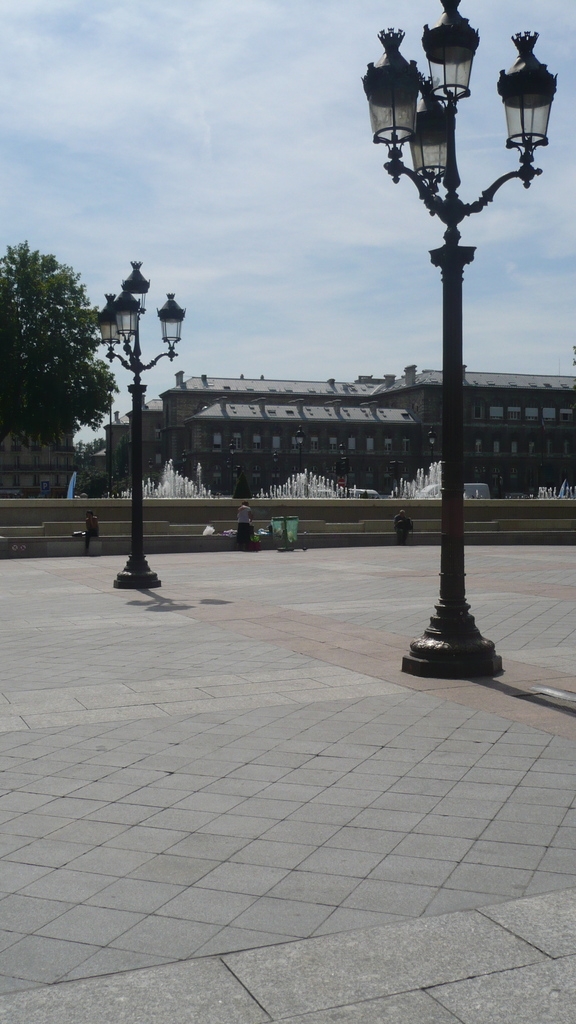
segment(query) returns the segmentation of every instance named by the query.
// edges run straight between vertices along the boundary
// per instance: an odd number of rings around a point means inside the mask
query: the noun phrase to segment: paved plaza
[[[115,591],[111,583],[125,559],[107,557],[1,561],[0,808],[0,1024],[458,1024],[576,1024],[576,710],[525,698],[539,684],[575,691],[576,571],[572,547],[474,547],[467,550],[467,594],[482,633],[495,642],[506,671],[493,681],[417,679],[399,671],[409,641],[427,626],[438,592],[438,547],[320,549],[315,551],[165,555],[149,558],[163,585],[156,591]]]

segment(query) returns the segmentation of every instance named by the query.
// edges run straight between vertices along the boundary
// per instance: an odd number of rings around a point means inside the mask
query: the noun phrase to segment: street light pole
[[[436,433],[432,427],[428,432],[427,436],[430,452],[430,467],[432,466],[434,458],[434,450],[437,438]]]
[[[304,432],[300,426],[299,426],[295,434],[295,439],[298,447],[299,461],[299,473],[302,474],[302,453],[305,436]]]
[[[145,299],[150,284],[140,272],[141,263],[132,262],[132,274],[122,284],[122,292],[117,298],[112,294],[106,295],[107,302],[98,317],[102,340],[108,347],[107,357],[111,362],[116,358],[133,376],[133,382],[128,389],[132,396],[131,430],[132,434],[132,504],[131,551],[125,567],[116,577],[113,587],[124,589],[147,589],[161,587],[161,582],[156,573],[151,570],[144,555],[143,542],[143,469],[142,446],[142,407],[146,388],[141,379],[141,374],[155,365],[165,355],[172,361],[176,356],[175,347],[180,338],[185,311],[175,302],[173,293],[168,294],[166,304],[157,312],[162,325],[162,338],[168,349],[146,364],[142,363],[139,331],[140,317],[145,313]],[[121,343],[124,356],[115,349]]]
[[[408,63],[398,51],[405,33],[390,29],[379,36],[386,52],[376,65],[370,64],[363,83],[369,103],[374,142],[387,144],[389,160],[384,166],[396,184],[402,176],[410,177],[429,213],[440,218],[446,228],[443,246],[431,252],[431,262],[441,270],[443,290],[443,372],[442,395],[443,468],[442,477],[442,540],[439,602],[423,635],[410,643],[410,654],[403,658],[402,670],[413,675],[453,678],[495,675],[503,666],[492,642],[481,636],[465,599],[463,473],[462,290],[464,268],[473,261],[475,248],[460,245],[459,225],[466,217],[484,210],[505,183],[518,177],[526,189],[541,171],[533,166],[535,148],[546,144],[550,109],[556,88],[556,79],[532,54],[538,34],[524,33],[512,37],[520,55],[508,73],[502,72],[497,87],[506,108],[508,134],[507,147],[519,150],[520,167],[499,177],[473,204],[464,204],[458,196],[460,181],[456,158],[455,128],[458,101],[469,96],[469,82],[473,60],[480,36],[458,12],[459,0],[441,0],[445,12],[435,27],[425,27],[422,43],[430,66],[430,79],[423,78],[414,62]],[[409,141],[414,170],[402,163],[402,146]],[[443,198],[438,192],[441,184],[446,192]]]

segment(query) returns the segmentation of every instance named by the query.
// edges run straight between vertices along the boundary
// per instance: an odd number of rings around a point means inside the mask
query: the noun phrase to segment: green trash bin
[[[286,517],[274,517],[271,519],[272,533],[274,541],[278,546],[278,550],[292,550],[297,541],[299,518],[295,516],[288,516]]]
[[[285,531],[285,517],[273,517],[271,520],[273,541],[279,546],[286,544]]]
[[[290,516],[285,518],[286,526],[286,539],[288,545],[293,546],[297,543],[299,519],[297,516]]]

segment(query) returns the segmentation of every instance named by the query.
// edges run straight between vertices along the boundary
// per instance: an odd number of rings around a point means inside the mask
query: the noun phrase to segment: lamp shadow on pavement
[[[144,610],[156,612],[172,612],[189,610],[194,608],[194,605],[184,603],[180,603],[171,599],[161,596],[154,591],[144,589],[138,592],[151,599],[149,601],[139,600],[134,600],[127,602],[129,605],[143,608]]]

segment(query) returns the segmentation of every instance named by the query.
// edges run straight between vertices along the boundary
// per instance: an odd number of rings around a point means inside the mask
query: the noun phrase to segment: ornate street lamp
[[[430,463],[432,464],[434,456],[434,449],[437,439],[437,435],[432,427],[428,432],[427,436],[430,452]]]
[[[132,435],[132,503],[131,552],[125,567],[116,577],[113,587],[125,589],[145,589],[161,587],[161,581],[148,565],[143,551],[143,492],[142,437],[142,408],[146,387],[141,381],[141,374],[155,365],[165,355],[172,361],[176,356],[175,347],[180,338],[185,311],[175,302],[173,293],[168,294],[166,303],[157,311],[161,324],[163,341],[168,348],[146,364],[142,363],[139,332],[140,317],[145,313],[145,300],[150,284],[140,272],[141,263],[132,262],[132,274],[122,284],[122,292],[117,298],[112,294],[106,295],[107,303],[98,316],[102,342],[108,346],[107,357],[110,361],[117,359],[133,376],[133,382],[129,387],[132,397],[131,431]]]
[[[526,189],[541,171],[533,166],[535,147],[546,145],[550,109],[556,89],[556,79],[533,54],[537,33],[520,33],[512,38],[520,55],[509,72],[501,72],[497,87],[505,106],[508,130],[507,147],[519,150],[520,167],[499,177],[474,203],[464,204],[457,193],[460,183],[456,157],[455,131],[458,100],[469,96],[470,73],[480,36],[458,12],[460,0],[441,0],[444,12],[434,28],[425,27],[422,41],[431,72],[428,80],[419,73],[414,62],[408,63],[398,52],[404,33],[390,29],[379,35],[386,54],[376,65],[370,64],[363,82],[369,104],[374,142],[387,144],[389,159],[384,166],[396,183],[403,176],[410,177],[429,213],[438,217],[446,227],[443,246],[431,252],[432,263],[441,270],[443,286],[443,346],[442,423],[443,447],[442,498],[442,540],[439,602],[423,636],[411,642],[409,655],[404,657],[402,669],[410,674],[448,678],[493,675],[501,669],[501,658],[496,654],[494,644],[480,635],[465,599],[464,566],[462,322],[462,287],[464,267],[473,261],[475,248],[460,246],[459,224],[467,217],[484,209],[506,182],[518,177]],[[402,147],[407,141],[411,145],[413,169],[403,164]]]
[[[299,473],[303,472],[302,471],[302,454],[303,446],[305,439],[305,434],[300,425],[295,433],[295,437],[296,443],[298,447],[299,461]]]

